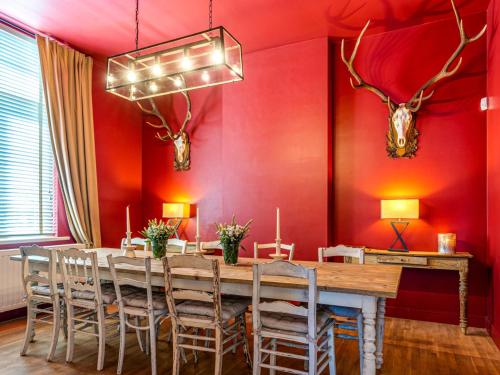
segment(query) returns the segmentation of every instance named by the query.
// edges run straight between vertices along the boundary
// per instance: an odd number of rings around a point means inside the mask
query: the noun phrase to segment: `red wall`
[[[241,223],[253,217],[252,233],[246,243],[246,256],[251,256],[251,241],[258,240],[266,243],[275,239],[275,208],[280,206],[282,215],[282,237],[284,242],[296,242],[298,259],[315,259],[317,247],[326,244],[328,235],[328,198],[329,126],[328,40],[323,38],[247,54],[244,57],[245,81],[220,87],[192,92],[193,118],[189,126],[192,143],[192,169],[187,172],[174,172],[173,167],[173,147],[171,143],[165,144],[154,138],[153,129],[144,130],[143,143],[143,199],[145,220],[161,216],[161,203],[167,201],[185,201],[196,203],[200,208],[202,239],[215,239],[214,226],[215,221],[229,221],[234,212]],[[194,239],[194,218],[186,226],[186,233],[190,241]]]
[[[487,113],[487,135],[488,139],[487,148],[488,194],[488,246],[490,261],[492,269],[491,305],[491,334],[500,348],[500,233],[498,229],[500,225],[500,47],[500,35],[498,29],[500,21],[500,1],[493,0],[488,11],[488,84],[487,88],[490,104],[490,108]]]
[[[421,219],[413,221],[405,235],[410,249],[436,251],[437,232],[457,232],[457,249],[474,253],[470,276],[469,319],[472,326],[485,326],[486,295],[488,287],[485,238],[486,218],[486,150],[485,114],[479,110],[479,99],[486,94],[485,51],[486,37],[479,41],[468,46],[462,55],[464,60],[459,74],[439,84],[434,96],[419,112],[417,124],[420,134],[417,155],[414,159],[393,160],[386,155],[387,107],[373,94],[365,90],[354,90],[350,87],[348,74],[339,57],[339,45],[335,46],[334,71],[334,200],[335,204],[333,224],[336,242],[362,245],[378,248],[388,248],[394,236],[389,223],[380,219],[380,198],[419,198],[421,203]],[[402,102],[412,96],[419,86],[439,70],[458,44],[458,30],[453,20],[427,24],[363,38],[355,63],[358,70],[367,81],[381,88],[397,101]],[[454,323],[458,323],[458,273],[449,271],[404,270],[398,299],[388,302],[388,315],[415,319]],[[471,33],[479,31],[485,20],[484,14],[478,14],[464,19],[465,29]],[[347,52],[351,51],[353,43],[348,43]]]
[[[99,201],[102,246],[119,247],[121,238],[125,236],[126,229],[125,218],[126,205],[131,204],[131,224],[133,230],[139,230],[142,218],[141,199],[142,177],[141,173],[142,135],[141,115],[136,105],[104,91],[105,74],[105,60],[95,56],[93,74],[93,104],[95,141]]]

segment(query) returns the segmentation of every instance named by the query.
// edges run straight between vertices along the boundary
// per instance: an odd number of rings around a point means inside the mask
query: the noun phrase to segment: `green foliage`
[[[232,220],[230,224],[226,224],[216,223],[216,232],[219,238],[221,245],[226,246],[237,244],[239,244],[242,240],[248,236],[248,234],[252,220],[250,220],[243,226],[236,223],[235,215],[233,215]]]
[[[158,221],[156,218],[148,221],[148,226],[141,231],[141,235],[148,239],[152,241],[156,241],[160,242],[164,241],[166,242],[175,232],[175,227],[166,223],[162,220]]]

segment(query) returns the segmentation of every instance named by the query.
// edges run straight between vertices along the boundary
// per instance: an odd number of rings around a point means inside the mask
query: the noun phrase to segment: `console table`
[[[437,252],[412,251],[408,252],[398,252],[385,250],[371,249],[365,249],[365,264],[399,265],[410,268],[438,269],[443,270],[454,270],[459,272],[459,287],[460,309],[460,327],[463,333],[466,334],[468,325],[467,318],[468,275],[469,261],[474,256],[467,252],[458,252],[454,254],[441,254]]]

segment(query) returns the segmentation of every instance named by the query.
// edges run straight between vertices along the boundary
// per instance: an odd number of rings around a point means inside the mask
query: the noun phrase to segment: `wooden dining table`
[[[363,375],[373,375],[382,366],[383,358],[384,323],[386,298],[396,298],[402,271],[402,266],[392,266],[382,267],[375,265],[346,264],[333,262],[321,263],[309,261],[294,261],[294,263],[317,269],[317,281],[319,304],[360,308],[363,315],[364,362]],[[220,260],[221,293],[251,297],[253,277],[252,265],[257,262],[269,262],[269,259],[240,258],[236,266],[224,265],[222,257],[206,255],[206,257]],[[262,281],[260,295],[265,298],[276,298],[284,300],[307,302],[307,280],[298,280],[294,278],[271,276],[265,276]],[[201,270],[179,269],[174,271],[174,287],[183,287],[204,290],[210,290],[212,283],[210,278]],[[91,250],[97,252],[101,280],[112,280],[106,256],[111,255],[121,255],[122,250],[111,248],[99,248]],[[161,260],[152,260],[152,284],[156,286],[164,286],[164,275]],[[122,265],[115,268],[125,277],[144,281],[144,271],[136,267]],[[33,257],[29,262],[33,271],[46,272],[48,263],[46,258]],[[14,261],[20,261],[20,254],[10,257]],[[143,256],[144,252],[137,251],[136,256]],[[167,252],[167,256],[176,255]]]

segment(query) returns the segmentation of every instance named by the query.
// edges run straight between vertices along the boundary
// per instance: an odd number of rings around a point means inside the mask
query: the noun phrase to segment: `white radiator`
[[[25,306],[25,302],[23,301],[24,291],[21,279],[21,262],[13,261],[9,259],[10,256],[19,254],[19,249],[14,249],[10,250],[0,250],[0,312],[2,312],[17,309]],[[70,244],[66,245],[62,245],[46,246],[60,249],[75,248],[83,248],[86,246],[82,244]]]

